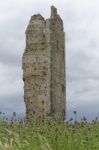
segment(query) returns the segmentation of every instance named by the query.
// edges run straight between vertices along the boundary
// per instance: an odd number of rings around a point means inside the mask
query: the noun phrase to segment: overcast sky
[[[78,110],[78,117],[87,116],[89,119],[99,115],[99,41],[98,43],[99,37],[99,0],[55,0],[50,1],[48,0],[1,0],[0,3],[0,111],[8,112],[6,114],[11,114],[14,110],[19,114],[25,114],[25,107],[23,97],[22,67],[21,63],[22,61],[22,57],[25,47],[25,30],[28,24],[30,18],[33,14],[40,13],[46,18],[50,18],[50,6],[54,4],[57,8],[60,15],[64,22],[64,28],[66,35],[66,61],[67,83],[67,114],[69,119],[72,115],[73,110]]]

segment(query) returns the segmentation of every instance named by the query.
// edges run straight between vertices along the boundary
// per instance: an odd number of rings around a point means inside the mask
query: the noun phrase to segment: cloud
[[[22,72],[19,67],[14,66],[10,65],[0,64],[0,111],[5,112],[8,114],[13,114],[11,113],[15,111],[20,114],[21,113],[25,113],[25,107],[23,97],[23,87],[22,76]]]
[[[83,109],[86,108],[86,114],[92,114],[91,110],[95,116],[97,111],[99,113],[98,109],[95,110],[99,104],[98,100],[99,98],[99,72],[98,68],[99,64],[99,41],[98,43],[99,35],[98,27],[99,25],[99,16],[98,18],[99,10],[98,8],[99,4],[99,0],[70,0],[56,1],[51,1],[41,0],[43,1],[35,0],[10,0],[4,1],[6,0],[1,0],[0,7],[0,108],[4,110],[11,111],[13,106],[18,110],[18,107],[20,112],[24,112],[23,103],[23,93],[22,70],[22,57],[25,47],[25,31],[29,21],[31,15],[38,13],[40,13],[46,18],[50,18],[50,6],[53,5],[57,6],[58,11],[64,22],[64,28],[66,35],[66,63],[67,85],[67,102],[68,112],[69,112],[76,108],[81,111],[80,115],[84,115]],[[16,97],[18,97],[23,104],[19,107],[16,106],[19,102]]]
[[[18,94],[18,93],[15,95],[11,95],[7,96],[9,95],[5,96],[7,95],[3,96],[0,96],[0,112],[5,112],[6,114],[6,116],[12,116],[12,113],[15,112],[17,113],[17,117],[20,117],[18,116],[23,115],[24,117],[25,111],[25,106],[22,96],[22,94]]]
[[[67,24],[68,35],[67,36],[68,39],[67,44],[67,87],[68,85],[67,91],[67,95],[68,105],[70,109],[70,110],[77,109],[81,110],[82,114],[84,114],[83,109],[87,112],[85,113],[92,114],[93,111],[93,116],[94,116],[99,113],[97,107],[99,104],[99,72],[97,68],[98,68],[99,64],[99,44],[98,40],[99,36],[98,28],[99,24],[99,20],[97,15],[98,11],[99,11],[97,7],[98,1],[89,1],[91,2],[85,1],[79,1],[77,4],[79,6],[75,6],[76,4],[72,3],[72,11],[74,10],[75,11],[72,15],[73,18],[69,24]]]

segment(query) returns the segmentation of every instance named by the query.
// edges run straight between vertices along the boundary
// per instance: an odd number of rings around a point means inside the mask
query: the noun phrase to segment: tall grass
[[[75,122],[74,124],[71,124],[71,120],[68,122],[64,123],[53,120],[48,120],[41,123],[36,123],[35,121],[31,123],[25,123],[25,121],[16,121],[18,120],[7,122],[3,120],[0,121],[0,150],[99,150],[99,124],[97,120],[92,122],[93,123],[87,123],[86,119],[83,118],[80,123]]]

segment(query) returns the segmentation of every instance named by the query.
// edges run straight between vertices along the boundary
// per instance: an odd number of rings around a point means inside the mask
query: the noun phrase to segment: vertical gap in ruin
[[[37,102],[37,75],[35,79],[36,81],[36,86],[35,84],[36,88],[35,87],[36,91],[35,89],[36,94],[35,92],[36,98],[36,100]],[[37,50],[35,54],[36,56],[36,61],[35,66],[37,70]],[[36,46],[36,48],[37,48],[37,47]],[[35,71],[36,71],[36,70],[35,69]],[[37,117],[38,117],[38,116],[37,115]]]
[[[51,38],[52,34],[51,30],[52,28],[51,29],[52,25],[52,20],[50,18],[50,33],[51,31],[50,37],[50,52],[51,58],[50,56],[51,61],[50,59],[51,63],[51,67],[50,65],[51,71],[51,88],[50,86],[51,90],[51,115],[53,112],[53,106],[52,93],[52,58],[53,60],[52,55],[52,47]]]
[[[57,51],[58,49],[58,39],[57,41]]]

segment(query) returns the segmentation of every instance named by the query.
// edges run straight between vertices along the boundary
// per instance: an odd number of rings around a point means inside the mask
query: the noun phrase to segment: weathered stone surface
[[[57,10],[53,5],[51,8],[51,15],[50,19],[45,20],[40,14],[32,16],[30,20],[29,24],[26,30],[26,47],[22,60],[23,75],[24,87],[24,100],[26,104],[26,113],[27,117],[36,116],[39,118],[44,118],[48,115],[53,115],[58,119],[62,119],[62,121],[65,117],[66,107],[66,101],[65,70],[65,36],[63,26],[63,22],[59,15],[57,14]]]

